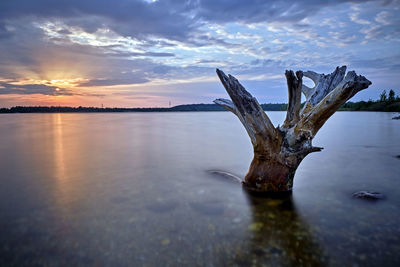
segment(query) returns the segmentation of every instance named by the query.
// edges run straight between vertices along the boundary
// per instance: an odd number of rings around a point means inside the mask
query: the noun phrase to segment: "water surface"
[[[167,266],[188,265],[192,266],[307,265],[399,266],[400,262],[400,160],[395,156],[400,154],[400,121],[391,120],[392,113],[337,112],[320,131],[314,141],[314,145],[325,147],[322,152],[310,154],[301,164],[295,176],[293,196],[282,199],[259,198],[250,196],[237,184],[213,174],[209,170],[223,170],[243,178],[252,158],[252,148],[249,138],[237,118],[228,112],[189,112],[183,113],[0,114],[0,230],[0,265],[101,266]],[[351,198],[352,192],[370,190],[384,193],[387,199],[374,202]],[[282,123],[285,116],[284,112],[267,112],[275,124]]]

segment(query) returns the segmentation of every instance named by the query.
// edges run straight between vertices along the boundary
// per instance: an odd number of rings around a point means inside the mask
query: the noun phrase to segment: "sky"
[[[286,69],[331,73],[337,66],[347,65],[349,69],[365,76],[373,83],[370,87],[353,97],[353,101],[377,99],[382,91],[392,89],[400,96],[400,0],[355,1],[309,0],[298,1],[234,0],[109,0],[0,0],[0,107],[9,107],[19,105],[93,106],[116,107],[164,107],[194,103],[211,103],[215,98],[228,97],[215,72],[216,67],[233,75],[262,103],[287,103],[287,89],[284,73]],[[305,79],[305,84],[312,85],[311,81]]]

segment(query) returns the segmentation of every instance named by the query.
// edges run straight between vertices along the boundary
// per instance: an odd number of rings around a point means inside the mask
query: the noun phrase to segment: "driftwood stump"
[[[251,140],[254,150],[254,157],[242,185],[250,191],[265,192],[284,192],[292,190],[295,172],[300,163],[309,153],[321,151],[321,147],[312,147],[312,139],[327,120],[333,114],[348,100],[358,92],[368,87],[372,83],[364,77],[351,71],[346,74],[346,66],[338,67],[333,73],[327,75],[309,71],[305,72],[299,71],[295,73],[291,70],[285,72],[288,88],[289,98],[286,118],[282,126],[275,127],[258,102],[239,82],[236,78],[230,75],[226,76],[221,70],[217,69],[217,73],[231,100],[225,99],[217,99],[213,102],[232,112],[237,116],[245,128]],[[312,89],[302,84],[303,76],[310,78],[315,85]],[[301,92],[306,98],[303,108],[301,108]]]

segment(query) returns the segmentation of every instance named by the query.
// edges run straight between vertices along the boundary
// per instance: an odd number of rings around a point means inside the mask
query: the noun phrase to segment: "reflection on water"
[[[400,122],[391,120],[392,113],[338,113],[323,127],[314,144],[325,147],[324,152],[312,154],[303,161],[296,175],[293,195],[282,199],[250,196],[234,181],[216,175],[208,170],[222,170],[243,178],[252,157],[251,144],[241,124],[228,112],[206,113],[49,114],[15,114],[0,115],[1,140],[0,179],[0,265],[49,265],[140,266],[189,265],[193,266],[306,265],[374,265],[397,266],[400,262],[400,217],[400,180],[395,177],[400,171],[400,162],[394,155],[400,154]],[[387,197],[385,201],[371,202],[351,198],[351,193],[362,190],[382,191]],[[274,112],[269,115],[275,124],[282,121],[285,113]]]
[[[70,150],[64,150],[64,146],[65,138],[63,138],[63,131],[62,114],[54,114],[53,119],[53,129],[54,135],[53,139],[54,143],[53,145],[54,151],[54,161],[53,165],[54,167],[54,171],[55,195],[55,205],[57,210],[61,212],[67,212],[70,201],[73,196],[71,191],[73,184],[67,182],[69,178],[68,176],[66,163],[65,159],[66,155],[64,154]]]
[[[298,215],[291,195],[285,197],[273,198],[265,198],[248,195],[252,213],[252,222],[248,227],[252,234],[250,238],[248,247],[244,250],[246,254],[235,260],[242,265],[248,266],[254,263],[260,264],[267,263],[272,266],[285,266],[289,265],[296,266],[306,265],[315,266],[324,266],[328,264],[328,259],[321,247],[315,239],[308,225]]]

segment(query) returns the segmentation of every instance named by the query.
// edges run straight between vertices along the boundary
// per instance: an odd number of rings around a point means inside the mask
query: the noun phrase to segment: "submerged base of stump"
[[[253,196],[259,197],[272,198],[284,198],[292,195],[293,191],[292,189],[284,191],[266,191],[254,189],[255,188],[246,186],[246,184],[243,180],[242,185],[242,187],[245,192]]]

